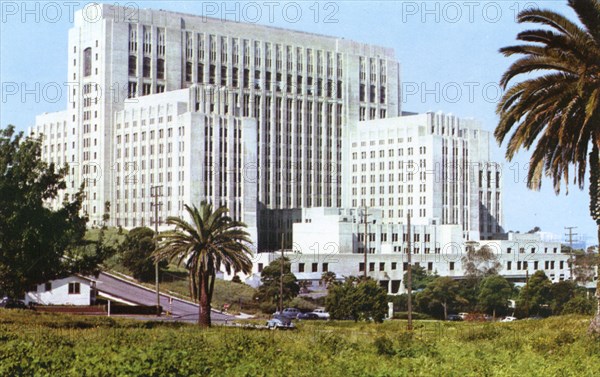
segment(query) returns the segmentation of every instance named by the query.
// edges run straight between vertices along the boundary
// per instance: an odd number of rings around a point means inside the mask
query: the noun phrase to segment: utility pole
[[[408,316],[407,331],[413,331],[412,316],[412,268],[411,261],[412,263],[411,253],[412,255],[411,246],[411,222],[410,211],[407,214],[407,238],[408,260],[407,282],[408,298],[407,306],[408,312]]]
[[[364,210],[362,215],[364,224],[364,279],[366,280],[368,276],[367,271],[367,264],[368,242],[368,207],[366,206],[365,205]]]
[[[279,296],[279,300],[280,314],[283,314],[283,290],[284,268],[284,244],[285,234],[281,232],[281,251],[280,272],[280,279]]]
[[[573,271],[573,266],[574,262],[573,257],[573,236],[578,235],[577,233],[573,233],[572,231],[578,227],[565,227],[566,231],[567,229],[569,233],[564,235],[569,237],[569,244],[570,248],[569,255],[570,278],[570,280],[574,280]]]
[[[154,214],[155,236],[155,251],[158,247],[158,227],[159,223],[158,216],[158,207],[163,204],[158,202],[159,193],[158,191],[162,186],[151,186],[151,195],[154,200],[153,204],[154,208]],[[156,315],[159,316],[161,315],[160,303],[159,282],[159,276],[158,259],[155,262],[155,282],[156,298],[157,302],[156,307]]]

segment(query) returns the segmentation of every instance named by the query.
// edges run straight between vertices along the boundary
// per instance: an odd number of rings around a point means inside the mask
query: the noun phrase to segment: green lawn
[[[301,322],[296,331],[290,332],[216,327],[208,330],[203,330],[193,325],[141,322],[103,317],[75,317],[62,315],[0,310],[0,376],[297,376],[585,376],[600,376],[600,341],[585,335],[589,318],[575,316],[557,317],[539,321],[523,321],[491,324],[419,322],[413,337],[405,333],[405,321],[392,321],[381,324],[342,322]]]

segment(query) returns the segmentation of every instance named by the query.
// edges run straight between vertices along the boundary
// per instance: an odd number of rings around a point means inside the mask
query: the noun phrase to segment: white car
[[[502,322],[509,322],[516,321],[517,319],[516,317],[510,316],[506,316],[508,317],[504,317],[501,321]]]
[[[326,312],[324,308],[320,308],[313,310],[312,314],[313,313],[315,314],[320,318],[318,319],[323,319],[327,320],[330,319],[330,314],[327,312]]]

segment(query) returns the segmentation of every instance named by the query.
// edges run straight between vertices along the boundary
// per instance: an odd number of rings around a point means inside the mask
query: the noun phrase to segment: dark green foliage
[[[511,296],[513,291],[511,284],[503,277],[498,275],[492,275],[483,279],[479,293],[478,302],[479,302],[479,306],[484,312],[492,314],[495,319],[497,314],[504,314],[507,308],[508,300]]]
[[[398,336],[391,339],[386,336],[377,337],[374,342],[375,347],[378,355],[385,356],[395,356],[401,358],[413,358],[423,356],[427,356],[434,357],[438,355],[435,344],[436,343],[427,341],[409,332],[402,332]]]
[[[517,305],[523,313],[524,316],[548,314],[548,308],[551,303],[552,297],[552,292],[551,290],[552,284],[543,271],[536,271],[529,279],[526,285],[521,290],[517,301]]]
[[[566,281],[562,281],[552,284],[550,291],[552,301],[551,306],[553,314],[561,314],[563,310],[565,304],[575,297],[575,295],[577,288],[576,284],[573,281],[567,280]]]
[[[412,314],[412,319],[415,320],[429,320],[433,319],[431,316],[423,313],[413,311]],[[404,312],[395,312],[393,318],[396,319],[401,319],[405,320],[408,319],[408,312],[402,311]]]
[[[327,288],[333,283],[336,281],[336,275],[334,272],[330,271],[326,272],[323,272],[321,277],[321,281],[326,288]]]
[[[262,284],[259,288],[255,296],[261,303],[269,302],[277,306],[279,302],[280,292],[281,262],[281,258],[278,258],[265,267],[261,273],[261,280]],[[291,271],[291,265],[288,258],[284,258],[283,273],[283,297],[284,307],[286,302],[289,302],[298,295],[301,290],[295,275]],[[268,306],[269,311],[273,306]]]
[[[439,276],[435,273],[428,273],[426,269],[422,266],[412,266],[411,274],[412,288],[413,292],[415,291],[424,289],[426,286]],[[406,282],[408,281],[407,274],[406,272],[403,277],[403,281]]]
[[[408,295],[406,294],[402,294],[398,295],[388,295],[387,298],[387,302],[393,302],[394,312],[398,312],[407,311],[408,309]]]
[[[139,227],[131,230],[127,235],[120,247],[122,265],[127,268],[132,274],[135,279],[145,282],[150,282],[155,280],[155,263],[151,256],[155,249],[154,231],[146,227]],[[168,264],[166,260],[159,261],[159,268],[164,269]]]
[[[87,218],[80,215],[82,195],[82,190],[69,200],[60,197],[60,191],[66,187],[64,177],[67,172],[67,166],[61,168],[41,161],[41,145],[38,139],[25,138],[22,133],[16,134],[12,125],[0,130],[0,291],[9,296],[21,297],[30,286],[76,273],[89,274],[97,272],[99,264],[115,251],[102,243],[102,234],[97,242],[84,240]],[[49,209],[46,205],[52,199],[60,200],[64,199],[62,206],[56,210]]]
[[[370,278],[366,280],[353,277],[349,277],[342,283],[338,282],[330,286],[326,300],[326,307],[332,319],[370,320],[377,322],[382,322],[385,317],[387,310],[387,292],[375,281]]]
[[[577,295],[564,304],[561,313],[564,314],[575,314],[590,315],[594,314],[596,307],[596,301],[591,297],[589,298],[584,295]]]
[[[439,318],[447,318],[447,315],[450,310],[458,307],[458,306],[466,303],[466,299],[461,296],[459,282],[449,277],[438,277],[427,286],[423,291],[418,293],[416,297],[417,304],[421,311],[430,314]]]

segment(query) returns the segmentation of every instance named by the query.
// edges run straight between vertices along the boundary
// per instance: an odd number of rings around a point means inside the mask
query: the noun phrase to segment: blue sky
[[[142,1],[109,1],[123,6],[171,10],[326,34],[393,48],[401,65],[404,94],[402,100],[403,110],[421,112],[438,110],[481,120],[485,129],[492,132],[497,122],[495,107],[501,93],[497,82],[511,61],[497,53],[499,48],[515,43],[515,34],[532,26],[516,24],[515,17],[519,10],[532,7],[553,9],[574,18],[574,14],[566,5],[566,1],[507,1],[336,1],[256,2]],[[33,124],[36,114],[66,109],[65,87],[57,91],[67,79],[67,33],[72,24],[71,10],[83,7],[86,3],[74,1],[28,2],[1,1],[0,33],[0,80],[2,87],[0,125],[14,124],[21,131]],[[554,195],[550,180],[544,181],[540,192],[529,191],[524,184],[528,152],[522,152],[510,163],[505,161],[503,149],[490,139],[493,159],[503,164],[504,190],[504,221],[507,230],[527,231],[535,226],[562,237],[565,226],[576,226],[579,239],[595,245],[596,226],[589,216],[587,192],[570,185],[568,196],[564,187],[559,196]]]

